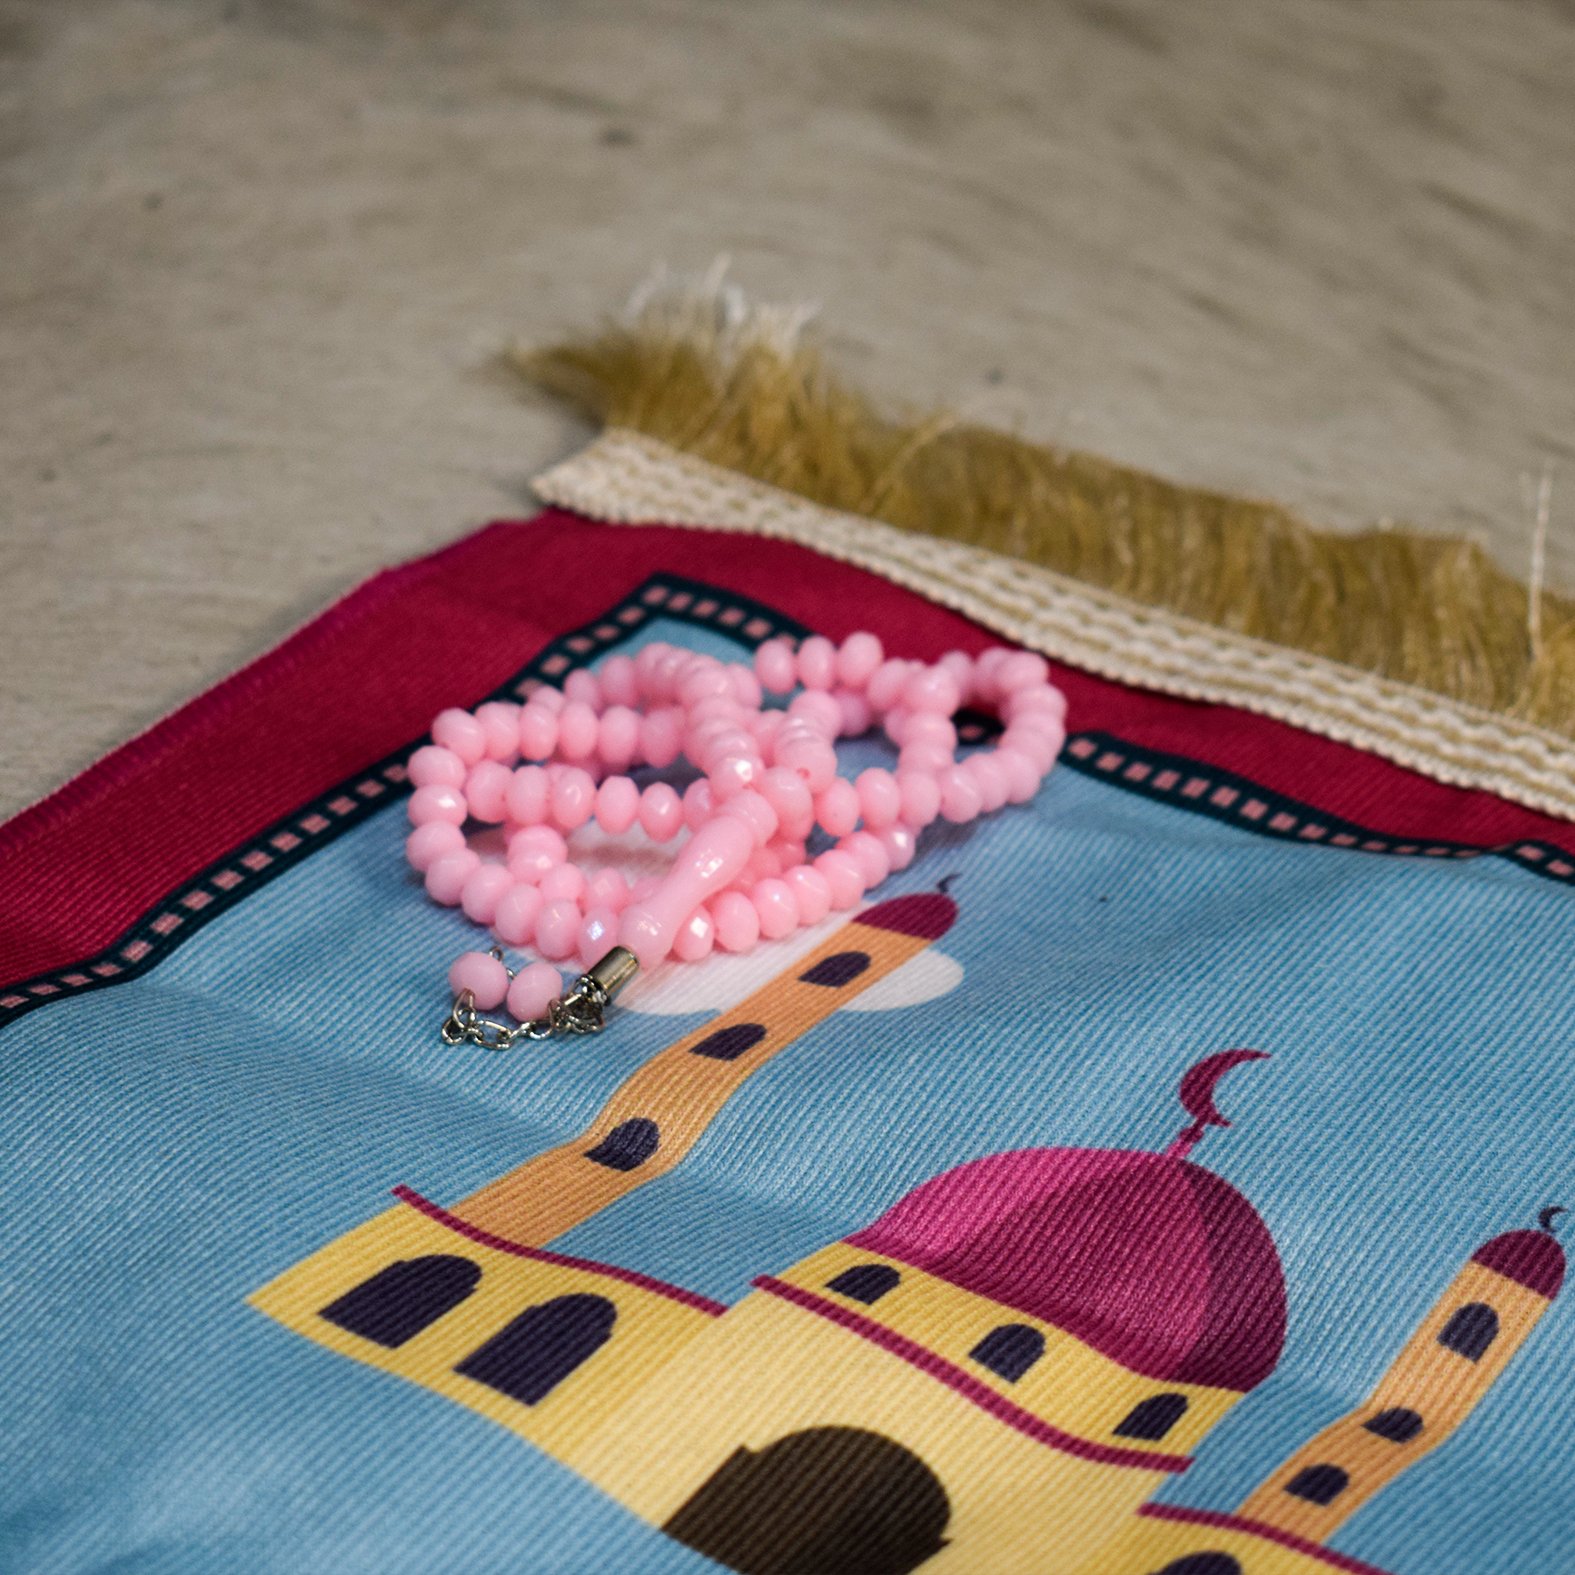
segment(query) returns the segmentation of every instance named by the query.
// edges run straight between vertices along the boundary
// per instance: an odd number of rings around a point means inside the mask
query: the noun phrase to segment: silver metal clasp
[[[489,1051],[505,1051],[524,1041],[540,1040],[557,1035],[596,1033],[604,1029],[606,1008],[621,989],[633,978],[640,965],[631,951],[615,946],[587,972],[579,976],[564,994],[549,1004],[545,1016],[514,1026],[480,1015],[470,990],[461,991],[440,1029],[442,1040],[449,1045],[468,1043]],[[502,961],[502,948],[493,946],[489,953]]]

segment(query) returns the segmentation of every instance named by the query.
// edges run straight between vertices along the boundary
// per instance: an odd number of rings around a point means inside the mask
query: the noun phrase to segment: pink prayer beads
[[[938,817],[956,824],[1033,796],[1064,744],[1066,703],[1042,656],[998,647],[975,657],[955,651],[933,664],[886,657],[878,637],[861,631],[837,645],[823,638],[766,641],[747,666],[657,643],[568,676],[561,690],[541,685],[520,705],[502,701],[441,712],[410,762],[408,859],[435,901],[459,908],[508,946],[529,946],[553,963],[575,957],[588,968],[619,944],[648,969],[670,955],[697,961],[716,949],[740,952],[857,905],[868,890],[913,860],[918,833]],[[540,1015],[558,975],[548,964],[534,963],[512,978],[494,955],[476,950],[456,960],[449,981],[482,1008]],[[688,832],[664,878],[630,885],[617,870],[581,870],[564,839],[592,820],[610,836],[639,831],[658,844]],[[851,780],[840,774],[834,743],[879,725],[897,749],[895,769],[868,768]],[[1004,727],[997,744],[958,759],[955,715],[964,705],[993,710]],[[484,861],[466,842],[468,820],[504,826],[505,862]],[[636,766],[666,769],[682,760],[699,774],[682,794],[663,781],[642,787],[627,773]],[[812,859],[805,843],[816,827],[836,841]],[[785,708],[765,706],[767,695],[792,696]]]

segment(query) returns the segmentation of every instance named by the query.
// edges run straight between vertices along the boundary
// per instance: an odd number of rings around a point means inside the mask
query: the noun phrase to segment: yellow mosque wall
[[[716,1321],[715,1314],[614,1276],[596,1266],[580,1267],[492,1248],[465,1236],[412,1207],[402,1203],[354,1229],[265,1285],[247,1300],[262,1313],[326,1349],[436,1392],[482,1415],[560,1459],[571,1460],[584,1439],[610,1419],[646,1379]],[[538,1402],[527,1405],[455,1369],[525,1311],[574,1295],[604,1298],[616,1311],[607,1341]],[[466,1259],[481,1270],[474,1289],[457,1306],[396,1347],[389,1348],[339,1327],[323,1316],[323,1310],[388,1267],[434,1256]]]
[[[1063,1575],[1169,1575],[1172,1566],[1207,1553],[1235,1558],[1242,1575],[1351,1575],[1371,1568],[1314,1547],[1299,1549],[1247,1528],[1199,1521],[1174,1520],[1143,1514],[1132,1517],[1090,1562],[1067,1567]],[[1380,1570],[1370,1569],[1370,1575],[1384,1575]],[[982,1567],[976,1575],[987,1575]],[[1052,1567],[1061,1575],[1061,1566]]]
[[[938,1478],[950,1507],[945,1547],[922,1564],[926,1575],[1044,1575],[1052,1569],[1070,1569],[1105,1543],[1167,1477],[1162,1469],[1115,1467],[1078,1457],[1016,1431],[928,1374],[849,1330],[761,1290],[749,1295],[686,1347],[573,1454],[575,1469],[653,1524],[664,1525],[740,1449],[757,1452],[798,1431],[831,1427],[869,1430],[913,1451]]]
[[[858,1314],[897,1333],[963,1369],[977,1382],[1053,1426],[1090,1443],[1166,1457],[1189,1456],[1216,1422],[1243,1396],[1234,1391],[1152,1379],[1122,1366],[1053,1324],[1020,1313],[900,1262],[840,1241],[782,1272],[781,1281],[827,1297],[826,1286],[841,1272],[864,1264],[887,1263],[901,1275],[898,1285],[871,1304],[857,1306]],[[1040,1332],[1045,1342],[1043,1355],[1014,1383],[972,1360],[970,1353],[987,1334],[1004,1325],[1026,1326]],[[1161,1394],[1184,1396],[1188,1408],[1161,1440],[1147,1440],[1117,1435],[1116,1429],[1140,1403]]]

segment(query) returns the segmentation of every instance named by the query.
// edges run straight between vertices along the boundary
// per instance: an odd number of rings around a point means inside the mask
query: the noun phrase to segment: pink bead
[[[839,847],[821,854],[813,862],[813,868],[827,882],[832,908],[841,911],[853,908],[863,896],[866,886],[859,863]]]
[[[1020,650],[1012,652],[1000,665],[996,677],[996,683],[1001,694],[1047,684],[1049,677],[1049,667],[1044,657],[1034,652]]]
[[[952,766],[956,762],[954,749],[931,743],[918,743],[903,746],[898,755],[898,774],[917,772],[934,775]]]
[[[639,691],[634,660],[624,655],[615,655],[608,658],[602,665],[598,673],[603,697],[609,706],[635,707],[639,702]]]
[[[992,750],[973,754],[962,765],[980,793],[984,813],[992,813],[1004,805],[1008,796],[1008,778],[996,752]]]
[[[552,817],[558,827],[566,832],[584,825],[594,812],[597,791],[595,783],[587,771],[577,767],[568,767],[551,783],[550,796]]]
[[[567,897],[543,902],[536,922],[535,945],[545,958],[556,961],[565,959],[574,954],[578,942],[581,914],[577,903]]]
[[[875,635],[867,632],[858,632],[846,638],[837,652],[836,666],[839,683],[851,689],[862,689],[882,663],[884,655],[881,643]]]
[[[577,762],[587,760],[595,753],[599,730],[599,720],[595,711],[582,701],[570,700],[557,718],[558,726],[557,755],[564,761]]]
[[[529,691],[526,703],[538,705],[550,714],[556,716],[566,702],[562,690],[546,684],[539,684]]]
[[[531,940],[543,900],[536,886],[523,883],[515,883],[499,898],[492,921],[494,932],[500,941],[511,946],[525,945]]]
[[[662,883],[661,877],[654,875],[646,875],[638,878],[630,884],[630,904],[642,903],[658,891]]]
[[[831,887],[823,873],[812,865],[801,863],[788,870],[783,877],[793,892],[797,902],[801,924],[807,927],[817,924],[829,914],[832,903]]]
[[[1064,732],[1058,727],[1048,724],[1042,726],[1031,721],[1011,725],[1001,739],[1001,747],[1018,751],[1033,761],[1042,774],[1047,774],[1054,763],[1064,742]]]
[[[891,867],[889,854],[878,838],[866,831],[860,831],[840,840],[836,848],[852,857],[858,865],[867,890],[876,886],[889,875]]]
[[[1009,803],[1020,804],[1030,801],[1038,790],[1042,777],[1033,760],[1026,755],[1014,749],[1003,747],[996,752],[1007,781],[1007,798]]]
[[[842,777],[833,779],[814,799],[815,817],[820,826],[832,837],[841,837],[855,829],[861,809],[859,795],[854,785]]]
[[[714,812],[713,796],[708,782],[701,778],[689,784],[682,797],[682,809],[685,825],[692,831],[697,830]]]
[[[928,771],[900,769],[897,775],[902,818],[905,823],[916,828],[921,828],[933,822],[940,810],[941,794],[935,775]]]
[[[642,694],[648,698],[657,665],[665,658],[671,647],[664,642],[654,641],[642,647],[633,659]]]
[[[702,906],[680,928],[673,944],[673,954],[686,963],[701,961],[712,952],[715,942],[715,924],[708,909]]]
[[[978,817],[983,807],[982,796],[968,773],[960,766],[953,766],[940,774],[936,781],[940,791],[940,813],[943,818],[955,824],[964,824]]]
[[[711,905],[716,931],[716,943],[725,951],[736,953],[748,952],[758,942],[761,931],[759,914],[750,899],[741,892],[735,890],[722,893]]]
[[[735,817],[748,827],[755,846],[765,845],[776,833],[779,825],[776,813],[762,794],[752,789],[735,796],[719,809],[719,817]]]
[[[498,902],[515,882],[505,865],[486,862],[479,865],[466,879],[461,891],[461,907],[466,916],[478,924],[489,925],[493,922]]]
[[[954,753],[959,742],[955,726],[949,717],[930,712],[916,711],[908,714],[902,728],[902,747],[931,746],[942,748],[949,754]]]
[[[808,835],[816,819],[816,803],[808,788],[797,774],[782,767],[773,767],[762,774],[759,786],[761,792],[777,816],[781,834],[800,839]]]
[[[563,994],[564,982],[558,970],[546,962],[534,962],[519,970],[506,992],[509,1013],[522,1023],[535,1021],[545,1017],[549,1004]]]
[[[878,839],[888,855],[892,871],[906,869],[912,862],[917,850],[915,833],[911,828],[899,822],[878,833]]]
[[[602,702],[602,689],[596,675],[587,669],[577,668],[567,675],[562,686],[566,701],[580,703],[595,711],[600,709]]]
[[[861,737],[868,732],[873,722],[873,712],[866,699],[859,693],[850,689],[840,689],[834,692],[834,697],[842,714],[838,729],[840,737],[849,738]]]
[[[482,823],[496,824],[502,822],[506,815],[506,796],[512,782],[513,771],[498,759],[487,758],[472,767],[463,792],[471,814]]]
[[[780,939],[791,933],[799,926],[799,916],[797,902],[791,887],[780,878],[767,878],[755,884],[749,895],[759,919],[760,934],[768,939]]]
[[[754,666],[755,674],[763,689],[772,694],[786,694],[796,686],[796,666],[792,647],[786,640],[772,639],[763,643],[755,652]]]
[[[807,721],[817,734],[829,741],[838,735],[842,719],[841,708],[833,696],[823,690],[807,690],[795,696],[788,706],[788,716]]]
[[[594,873],[587,882],[585,901],[589,907],[607,909],[619,914],[628,905],[630,894],[628,883],[620,871],[610,868],[603,868]]]
[[[950,676],[957,686],[960,705],[966,705],[973,698],[974,680],[974,661],[964,652],[955,650],[945,654],[937,665]]]
[[[586,876],[576,865],[564,862],[545,872],[537,884],[543,900],[548,902],[559,899],[567,899],[579,903],[583,898],[587,884]]]
[[[486,734],[481,724],[468,712],[458,708],[449,708],[439,713],[432,726],[432,736],[434,744],[453,751],[467,767],[476,764],[486,753]]]
[[[626,771],[639,754],[641,718],[635,711],[623,706],[610,707],[600,718],[596,751],[602,764],[614,772]]]
[[[597,823],[602,830],[610,835],[621,836],[631,828],[640,810],[640,790],[628,775],[608,776],[597,789],[595,812]]]
[[[732,664],[728,670],[734,698],[748,711],[758,710],[763,701],[763,692],[759,681],[751,669],[740,664]]]
[[[522,708],[520,719],[520,752],[525,759],[539,762],[550,758],[556,748],[558,735],[558,720],[554,712],[542,703],[539,694]]]
[[[517,880],[536,884],[551,870],[562,865],[567,857],[567,849],[562,837],[555,829],[544,825],[526,827],[510,839],[507,860],[508,868]]]
[[[1000,699],[999,676],[1002,666],[1013,653],[1006,647],[991,647],[979,655],[974,661],[974,697],[986,704],[996,704]]]
[[[641,797],[638,815],[642,829],[648,837],[659,843],[668,841],[682,828],[684,819],[682,804],[676,791],[666,783],[655,783],[645,789]]]
[[[901,809],[901,795],[895,778],[890,771],[878,767],[872,767],[860,773],[855,782],[862,818],[867,828],[876,831],[883,829],[896,821]]]
[[[960,696],[957,684],[950,674],[939,666],[920,669],[907,679],[902,692],[902,704],[911,711],[949,718],[959,708]]]
[[[466,845],[463,830],[449,821],[430,821],[414,829],[406,840],[405,848],[408,861],[417,872],[425,873],[439,857],[462,850]]]
[[[727,670],[718,662],[701,657],[691,665],[679,681],[677,696],[680,705],[694,707],[708,697],[734,697],[733,685]]]
[[[584,968],[589,969],[615,946],[618,915],[608,908],[593,908],[586,912],[581,922],[578,938],[578,956]]]
[[[711,768],[708,774],[713,796],[720,803],[755,785],[764,768],[752,751],[729,755]]]
[[[468,990],[473,997],[475,1008],[483,1012],[492,1011],[502,1004],[508,991],[509,981],[507,970],[501,961],[485,952],[470,951],[461,955],[452,965],[448,974],[448,983],[456,997]]]
[[[485,733],[487,754],[492,760],[512,763],[519,750],[519,728],[522,706],[506,701],[491,701],[480,706],[474,715]]]
[[[543,824],[524,828],[516,833],[509,841],[509,854],[512,859],[515,855],[538,854],[544,857],[548,866],[564,863],[568,855],[567,843],[561,833],[554,828]]]
[[[878,713],[887,711],[897,703],[914,665],[901,659],[888,659],[882,663],[869,680],[866,687],[866,695],[873,709]]]
[[[411,756],[407,766],[408,779],[414,787],[436,786],[462,787],[466,777],[466,765],[452,750],[428,744],[416,750]]]
[[[834,687],[837,679],[837,650],[831,641],[821,636],[811,636],[800,645],[796,659],[796,670],[799,681],[807,690],[826,691]]]
[[[463,793],[452,787],[432,785],[416,789],[409,800],[407,811],[411,823],[417,827],[439,820],[460,827],[467,817],[467,802]]]
[[[831,745],[823,740],[806,738],[791,741],[778,751],[777,763],[797,773],[812,792],[818,794],[836,778],[837,762],[835,752]]]
[[[544,822],[548,816],[550,804],[550,781],[546,770],[538,765],[527,765],[514,769],[505,796],[505,806],[508,817],[520,825],[530,827]]]
[[[1065,695],[1058,689],[1048,684],[1014,692],[1001,704],[1001,714],[1009,720],[1019,720],[1035,714],[1045,715],[1058,723],[1064,723],[1067,707]]]
[[[440,856],[430,864],[425,875],[425,888],[434,901],[446,906],[455,906],[460,900],[464,883],[481,862],[479,856],[471,849],[466,848]]]
[[[680,714],[671,710],[648,713],[641,722],[639,756],[657,770],[664,769],[675,762],[681,750],[682,726]]]

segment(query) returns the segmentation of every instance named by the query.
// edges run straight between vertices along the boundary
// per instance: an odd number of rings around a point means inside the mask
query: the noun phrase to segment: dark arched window
[[[1333,1502],[1346,1488],[1349,1480],[1346,1471],[1332,1464],[1318,1464],[1302,1469],[1285,1487],[1287,1493],[1317,1505],[1325,1506]]]
[[[1438,1343],[1471,1361],[1478,1361],[1496,1339],[1499,1329],[1499,1320],[1493,1308],[1482,1302],[1463,1304],[1451,1315],[1438,1336]]]
[[[1417,1412],[1406,1408],[1389,1408],[1377,1413],[1366,1421],[1363,1428],[1371,1433],[1397,1444],[1409,1442],[1423,1430],[1423,1419]]]
[[[1243,1575],[1242,1566],[1235,1558],[1227,1554],[1216,1552],[1202,1552],[1186,1556],[1167,1565],[1154,1575]]]
[[[479,1266],[469,1259],[451,1255],[433,1255],[395,1262],[322,1309],[319,1316],[343,1330],[388,1348],[398,1348],[469,1297],[482,1276]]]
[[[616,1126],[594,1147],[586,1152],[585,1157],[609,1169],[624,1171],[636,1169],[656,1152],[660,1139],[659,1127],[649,1118],[632,1118]]]
[[[970,1352],[972,1359],[1009,1382],[1015,1382],[1025,1374],[1043,1354],[1045,1343],[1044,1336],[1037,1330],[1025,1325],[1009,1324],[992,1329]]]
[[[843,951],[824,957],[799,976],[801,981],[830,988],[843,987],[862,974],[869,968],[871,960],[867,953],[860,951]]]
[[[716,1030],[692,1046],[689,1053],[705,1058],[727,1061],[738,1059],[765,1038],[767,1030],[764,1025],[757,1023],[736,1023]]]
[[[575,1294],[563,1296],[527,1309],[456,1366],[455,1370],[529,1406],[538,1403],[596,1352],[611,1336],[617,1312],[613,1302],[596,1295]]]
[[[1149,1397],[1135,1406],[1114,1430],[1116,1436],[1152,1441],[1162,1440],[1188,1410],[1188,1402],[1186,1396],[1176,1393],[1164,1393]]]
[[[885,1264],[862,1264],[843,1271],[827,1282],[826,1288],[861,1303],[872,1304],[900,1284],[900,1273],[895,1269]]]

